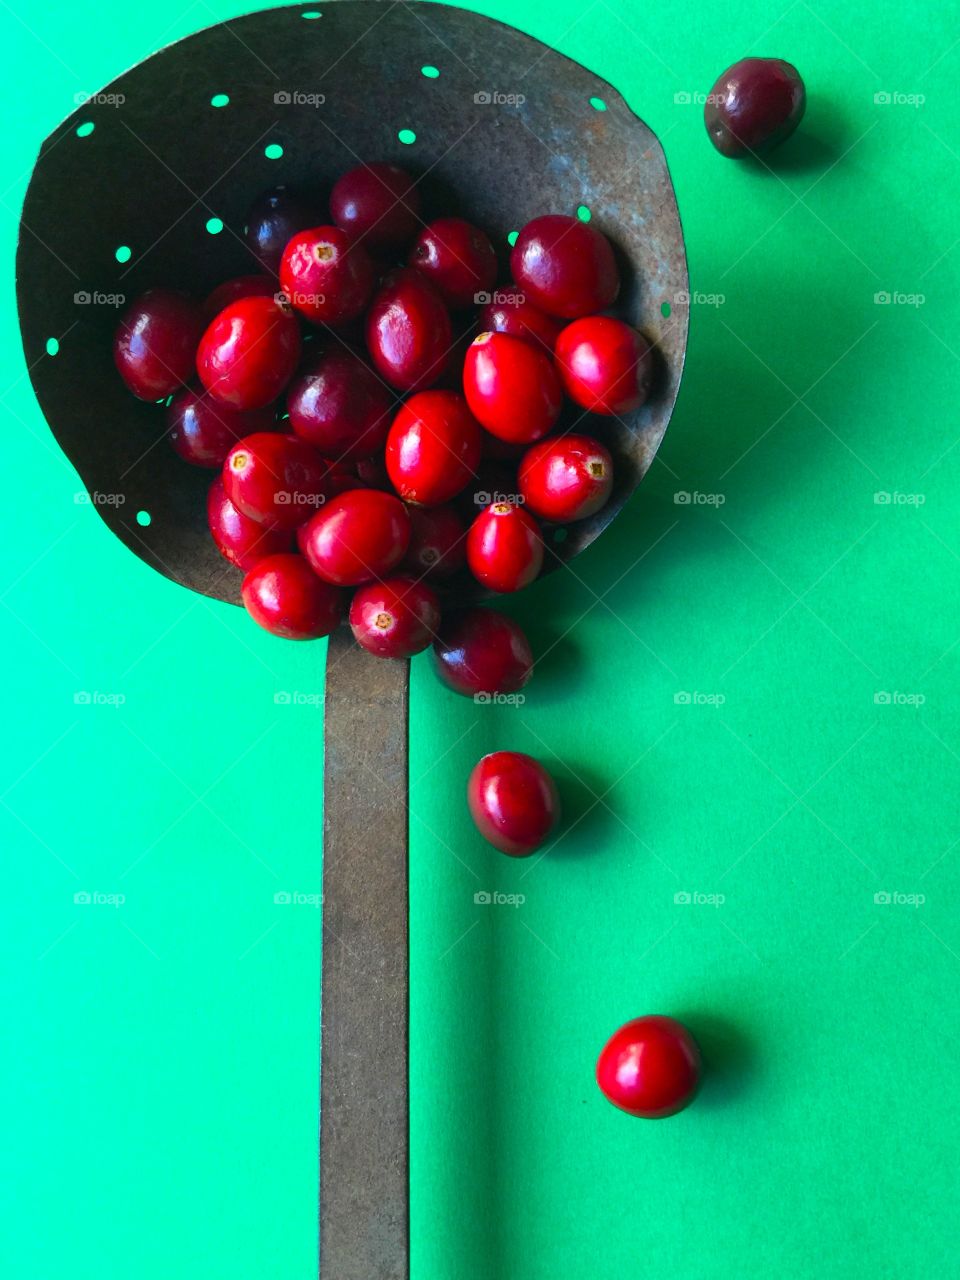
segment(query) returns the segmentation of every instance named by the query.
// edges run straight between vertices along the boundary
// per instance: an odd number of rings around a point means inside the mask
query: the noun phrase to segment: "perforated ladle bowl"
[[[541,212],[581,213],[610,236],[620,256],[624,285],[616,310],[644,331],[659,350],[659,381],[649,404],[622,420],[591,418],[580,425],[609,445],[617,462],[614,494],[604,509],[554,542],[550,570],[582,551],[612,519],[647,470],[670,419],[682,369],[688,323],[686,262],[675,198],[660,144],[613,88],[559,53],[496,21],[443,5],[372,0],[324,0],[322,11],[289,7],[259,12],[211,27],[154,54],[86,102],[44,142],[26,194],[17,253],[17,289],[24,349],[37,397],[52,431],[92,495],[123,495],[123,501],[94,502],[96,511],[135,554],[172,580],[219,600],[237,603],[240,577],[215,551],[205,523],[205,497],[211,474],[185,465],[163,441],[163,409],[131,398],[112,365],[111,338],[118,314],[107,298],[161,284],[201,294],[230,276],[258,269],[240,241],[246,211],[260,191],[279,182],[324,193],[338,174],[362,161],[397,161],[420,176],[426,214],[460,212],[488,230],[506,260],[509,234]],[[409,1274],[407,1052],[407,664],[378,661],[358,650],[344,629],[329,641],[326,681],[320,1224],[320,1265],[326,1280],[404,1280]]]

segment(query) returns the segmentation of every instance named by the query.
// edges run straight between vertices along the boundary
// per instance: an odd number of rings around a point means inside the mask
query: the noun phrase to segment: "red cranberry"
[[[307,199],[296,194],[283,185],[260,196],[249,212],[245,228],[245,236],[248,245],[265,270],[276,276],[284,249],[295,233],[316,225],[319,220],[317,208]]]
[[[276,433],[259,432],[247,437],[232,448],[224,463],[223,478],[226,495],[247,516],[268,525],[291,530],[301,523],[325,501],[327,464],[313,448],[296,436]]]
[[[555,424],[562,405],[562,391],[558,377],[547,355],[540,349],[521,339],[504,334],[487,332],[477,337],[469,348],[464,367],[464,390],[470,409],[482,425],[495,436],[512,443],[531,443],[547,434]]]
[[[196,356],[197,371],[201,382],[213,398],[239,410],[264,408],[278,397],[292,376],[300,356],[301,343],[299,325],[289,308],[267,297],[247,297],[228,306],[211,322],[200,341]]]
[[[412,176],[397,166],[390,164],[359,165],[342,175],[334,185],[330,199],[330,212],[334,222],[373,252],[402,248],[415,234],[418,226],[421,201]]]
[[[408,264],[422,273],[433,283],[448,306],[455,310],[478,304],[477,294],[489,291],[496,281],[498,270],[496,253],[488,236],[480,229],[460,217],[439,218],[421,231],[408,256]]]
[[[354,243],[348,234],[336,226],[320,226],[298,232],[288,241],[280,265],[281,288],[295,309],[308,320],[316,324],[338,325],[354,320],[362,313],[373,291],[376,275],[373,261],[362,245]]]
[[[538,761],[526,754],[510,751],[499,751],[484,756],[473,769],[468,780],[467,797],[471,816],[481,835],[503,853],[516,857],[529,856],[548,839],[559,819],[560,805],[556,786],[550,774]]]
[[[409,545],[401,567],[420,577],[441,580],[448,578],[462,567],[465,561],[465,526],[454,506],[444,505],[430,508],[410,507],[411,536]]]
[[[779,145],[795,131],[804,114],[806,102],[804,83],[795,67],[781,59],[749,57],[736,62],[719,77],[707,98],[704,114],[706,128],[713,145],[722,155],[732,158],[763,154]]]
[[[539,344],[552,354],[558,337],[564,326],[564,322],[542,310],[531,302],[517,285],[510,284],[495,292],[490,302],[481,309],[479,320],[481,330],[507,333],[512,336]]]
[[[225,494],[221,477],[217,477],[209,491],[207,501],[208,522],[213,539],[222,556],[242,570],[247,571],[265,557],[292,550],[290,531],[267,527],[240,512]]]
[[[582,519],[594,514],[608,501],[613,483],[613,465],[610,453],[599,441],[584,435],[568,434],[535,444],[525,456],[519,468],[518,481],[527,509],[543,519],[559,523]]]
[[[424,584],[408,577],[398,576],[362,587],[355,593],[350,609],[349,620],[354,637],[362,647],[379,657],[400,659],[411,657],[427,648],[435,634],[440,622],[440,609],[436,593]]]
[[[617,319],[601,316],[591,316],[573,322],[564,329],[557,342],[556,365],[566,393],[580,406],[594,413],[614,416],[633,411],[645,402],[649,395],[654,369],[653,350],[643,335],[631,326]]]
[[[522,229],[512,250],[510,264],[514,279],[533,304],[553,315],[571,319],[606,309],[614,302],[619,291],[619,274],[612,248],[606,237],[591,224],[567,215],[545,215],[530,222]]]
[[[113,351],[116,367],[127,388],[141,400],[155,401],[170,395],[191,378],[197,347],[203,328],[202,319],[196,302],[184,294],[166,289],[151,289],[136,299],[122,316],[114,337]]]
[[[441,377],[448,364],[452,339],[452,328],[448,311],[438,293],[426,279],[412,269],[400,269],[390,274],[373,298],[366,320],[366,341],[374,366],[391,385],[402,391],[415,391],[425,389]]]
[[[539,575],[543,561],[543,542],[537,522],[521,507],[505,502],[492,504],[477,516],[468,532],[466,550],[468,567],[480,583],[491,590],[504,593],[519,590],[528,585]]]
[[[274,297],[278,291],[278,283],[275,277],[254,274],[237,277],[227,281],[216,287],[205,299],[202,309],[205,323],[209,324],[212,319],[228,306],[244,297],[257,296]]]
[[[410,539],[410,520],[403,503],[395,496],[372,489],[354,489],[331,499],[309,522],[303,534],[301,545],[314,571],[326,581],[343,586],[361,585],[387,574],[399,564],[405,553]]]
[[[517,622],[494,610],[478,607],[452,612],[444,617],[433,649],[435,668],[440,679],[455,692],[488,701],[492,694],[517,692],[525,686],[533,672],[534,661],[528,640]]]
[[[168,437],[175,450],[185,461],[200,467],[220,468],[230,449],[238,440],[254,432],[271,430],[274,420],[272,408],[240,412],[214,400],[206,392],[191,388],[185,388],[176,394],[166,411]]]
[[[294,640],[310,640],[329,635],[339,624],[342,614],[342,597],[340,591],[316,577],[302,556],[292,553],[273,555],[260,560],[245,576],[241,591],[244,604],[253,619],[263,628],[275,635]]]
[[[310,358],[287,390],[287,405],[290,425],[294,432],[315,446],[326,456],[348,463],[373,455],[383,448],[389,431],[394,397],[362,359],[347,347],[333,346],[321,350]]]
[[[596,1069],[597,1083],[607,1099],[616,1106],[634,1116],[652,1119],[667,1117],[681,1111],[693,1100],[699,1084],[701,1069],[701,1056],[697,1043],[687,1028],[673,1018],[660,1015],[649,1015],[634,1019],[617,1030],[600,1053]]]
[[[448,501],[465,487],[473,475],[480,460],[480,428],[462,396],[450,391],[433,390],[415,394],[401,406],[389,431],[385,456],[388,475],[395,489],[406,501],[429,507]]]

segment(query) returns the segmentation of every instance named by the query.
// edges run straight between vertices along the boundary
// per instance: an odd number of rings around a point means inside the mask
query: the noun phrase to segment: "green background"
[[[919,1277],[955,1266],[960,852],[958,680],[958,277],[957,6],[815,2],[784,5],[491,0],[482,10],[521,27],[611,80],[664,141],[684,221],[694,299],[685,384],[662,450],[641,490],[601,543],[511,605],[543,657],[523,707],[477,707],[442,690],[421,658],[412,679],[412,1200],[415,1280],[593,1280],[605,1275]],[[19,205],[39,142],[75,103],[155,48],[234,12],[232,4],[12,3],[1,6],[5,52],[3,410],[9,465],[3,505],[4,760],[1,804],[4,1130],[8,1276],[32,1280],[194,1276],[211,1280],[310,1277],[315,1255],[318,910],[273,904],[276,891],[319,892],[323,645],[290,646],[259,632],[235,609],[189,595],[141,565],[74,496],[80,486],[37,411],[20,353],[11,272]],[[684,1017],[702,1041],[710,1070],[696,1106],[664,1124],[635,1122],[604,1103],[591,1076],[598,1047],[624,1019],[654,1010]],[[695,102],[724,67],[747,52],[783,56],[802,69],[811,97],[803,130],[766,171],[725,162],[710,149]],[[466,771],[494,746],[528,750],[552,765],[563,791],[571,826],[545,857],[514,863],[487,849],[468,824],[462,797]],[[475,905],[481,890],[525,895],[520,907]],[[74,904],[81,891],[126,895],[122,906]],[[122,706],[75,703],[78,691],[122,695]],[[495,48],[476,51],[478,69],[495,68]]]

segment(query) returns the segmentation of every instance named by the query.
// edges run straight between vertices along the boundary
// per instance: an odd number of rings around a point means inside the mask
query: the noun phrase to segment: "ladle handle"
[[[408,662],[378,660],[357,647],[347,627],[330,637],[326,672],[322,916],[320,1150],[320,1275],[323,1280],[409,1280],[409,1144],[408,1071],[409,1007],[408,924]]]

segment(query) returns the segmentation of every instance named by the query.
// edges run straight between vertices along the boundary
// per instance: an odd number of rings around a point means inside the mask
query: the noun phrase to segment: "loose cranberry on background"
[[[550,315],[530,301],[516,284],[508,284],[494,293],[491,301],[482,308],[479,318],[480,330],[501,332],[539,344],[552,354],[558,337],[566,322]]]
[[[534,661],[529,642],[519,624],[495,610],[477,607],[452,612],[444,616],[433,649],[435,670],[442,682],[455,692],[484,700],[497,693],[507,694],[517,692],[525,686],[533,673]]]
[[[411,525],[411,539],[401,567],[415,576],[441,581],[455,574],[465,563],[465,544],[466,528],[455,507],[447,504],[430,508],[412,507],[408,509]]]
[[[274,555],[261,559],[245,576],[241,590],[243,602],[251,616],[262,627],[273,634],[287,639],[304,640],[316,639],[328,635],[339,625],[343,605],[341,591],[319,579],[300,555],[288,553]]]
[[[512,443],[531,443],[547,434],[555,424],[562,405],[562,392],[559,378],[545,352],[525,341],[503,333],[488,333],[478,335],[468,350],[464,368],[464,391],[469,407],[482,426],[495,436]]]
[[[326,492],[325,479],[329,464],[310,446],[294,435],[260,432],[247,437],[232,448],[224,462],[223,479],[226,494],[237,508],[252,519],[271,526],[292,530],[325,502]]]
[[[701,1069],[701,1055],[696,1042],[687,1028],[673,1018],[660,1015],[649,1015],[631,1020],[616,1031],[600,1053],[596,1069],[597,1083],[607,1099],[616,1106],[634,1116],[652,1119],[667,1117],[681,1111],[693,1100],[699,1084]]]
[[[470,528],[467,539],[467,563],[474,577],[489,590],[506,593],[519,590],[528,585],[538,576],[542,567],[544,551],[542,537],[536,522],[523,508],[506,502],[492,504],[477,516]]]
[[[480,428],[462,396],[452,391],[432,390],[414,394],[400,408],[389,430],[385,458],[388,476],[398,494],[406,501],[429,507],[445,503],[463,489],[473,476],[480,461]]]
[[[196,353],[196,367],[201,382],[214,399],[239,410],[250,410],[264,407],[277,399],[292,376],[300,356],[301,344],[299,325],[290,308],[270,298],[255,296],[242,299],[228,306],[210,323],[203,335]]]
[[[653,350],[643,335],[631,326],[617,319],[601,316],[592,316],[575,321],[565,328],[557,342],[555,358],[558,371],[566,394],[582,407],[594,413],[611,416],[627,413],[641,406],[649,396],[654,370]]]
[[[528,223],[520,232],[511,254],[510,264],[514,280],[533,304],[555,316],[572,319],[606,309],[616,300],[620,284],[618,268],[610,242],[596,227],[575,217],[555,214],[540,216]]]
[[[562,523],[586,518],[600,510],[609,498],[613,482],[613,463],[609,451],[598,441],[585,435],[571,433],[537,443],[527,452],[520,465],[518,476],[519,487],[527,509],[547,521]]]
[[[178,455],[192,465],[209,468],[220,468],[230,449],[242,438],[256,432],[271,430],[274,424],[273,407],[243,412],[231,408],[211,398],[207,392],[187,387],[178,392],[166,410],[166,418],[168,438]]]
[[[256,296],[274,297],[277,293],[279,286],[276,277],[260,274],[254,274],[233,278],[221,284],[211,291],[203,302],[202,309],[204,320],[206,324],[229,305],[245,297]]]
[[[718,78],[706,100],[704,114],[706,129],[715,148],[725,157],[734,158],[764,154],[782,143],[795,131],[804,114],[806,102],[805,86],[796,68],[788,62],[773,58],[748,57],[733,64]]]
[[[334,185],[330,198],[330,212],[334,222],[363,244],[371,253],[402,248],[417,232],[421,202],[412,176],[398,166],[380,163],[359,166],[342,175]]]
[[[426,649],[434,637],[440,622],[440,606],[435,592],[426,585],[409,577],[399,576],[362,587],[354,594],[349,613],[349,621],[354,637],[363,648],[379,657],[399,659],[410,657]]]
[[[280,265],[280,285],[294,309],[313,324],[342,325],[358,318],[368,303],[376,282],[376,270],[372,259],[363,246],[353,242],[349,234],[335,226],[318,226],[295,233],[285,247]]]
[[[309,199],[294,192],[285,186],[280,186],[261,195],[249,211],[245,227],[246,242],[265,270],[276,277],[284,248],[295,233],[319,223],[318,209]]]
[[[490,239],[481,229],[461,218],[447,217],[435,220],[420,232],[408,256],[408,265],[418,270],[433,283],[447,305],[456,310],[476,305],[476,294],[489,292],[495,283],[498,271],[497,257]]]
[[[303,532],[300,544],[313,570],[326,581],[343,586],[361,585],[388,574],[403,558],[410,540],[410,520],[406,508],[396,496],[373,489],[354,489],[331,499],[308,523]]]
[[[383,448],[389,431],[395,398],[381,380],[358,355],[347,347],[335,344],[310,355],[287,390],[287,405],[290,426],[295,433],[319,449],[326,456],[346,464],[371,456]]]
[[[366,341],[374,367],[396,389],[407,392],[425,389],[440,379],[447,367],[451,356],[452,328],[449,313],[436,289],[418,272],[408,268],[390,272],[372,301],[366,319]]]
[[[203,322],[197,302],[181,292],[161,288],[149,290],[135,299],[122,316],[114,337],[113,350],[115,365],[128,390],[142,400],[155,401],[170,395],[192,377],[197,347],[203,331]]]
[[[208,522],[213,539],[222,557],[246,572],[267,556],[292,551],[292,539],[289,531],[265,526],[240,512],[225,494],[221,477],[217,477],[208,492],[207,505]]]
[[[484,756],[473,769],[468,780],[467,797],[471,816],[481,835],[503,853],[516,857],[529,856],[547,840],[559,821],[560,806],[557,788],[549,772],[535,759],[526,754],[510,751],[499,751]]]

